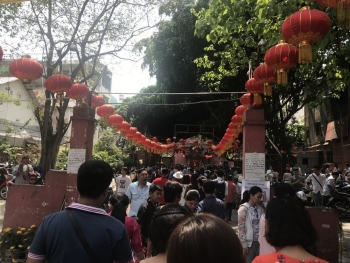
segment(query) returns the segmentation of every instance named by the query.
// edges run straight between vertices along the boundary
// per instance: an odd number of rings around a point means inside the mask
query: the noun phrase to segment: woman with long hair
[[[259,251],[260,247],[258,240],[259,234],[259,222],[260,218],[264,211],[260,205],[262,196],[262,190],[259,186],[254,186],[243,193],[243,197],[240,206],[238,210],[238,235],[241,242],[243,248],[243,252],[246,258],[246,263],[251,263],[255,257],[259,255]]]
[[[129,204],[129,199],[127,195],[123,193],[118,193],[111,196],[109,202],[113,207],[110,215],[119,220],[124,224],[126,228],[131,242],[131,246],[134,253],[136,257],[133,262],[138,262],[144,259],[145,257],[144,251],[143,251],[141,235],[137,221],[133,218],[127,216],[126,211]]]
[[[316,231],[312,224],[310,216],[304,207],[301,200],[294,196],[286,196],[272,199],[269,203],[266,210],[266,226],[265,235],[267,242],[275,248],[276,252],[259,256],[252,263],[298,263],[302,262],[307,263],[326,263],[328,262],[318,258],[308,252],[307,249],[313,246],[317,239]]]

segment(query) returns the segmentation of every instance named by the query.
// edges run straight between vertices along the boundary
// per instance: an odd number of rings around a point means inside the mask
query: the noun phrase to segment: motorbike
[[[340,192],[334,191],[328,201],[326,205],[326,207],[329,207],[337,210],[339,214],[339,218],[350,218],[350,193],[344,192]]]
[[[0,197],[5,200],[7,199],[7,194],[9,185],[13,185],[14,183],[13,181],[15,180],[15,176],[12,176],[11,180],[9,177],[10,176],[5,175],[6,179],[6,180],[3,181],[0,185]]]

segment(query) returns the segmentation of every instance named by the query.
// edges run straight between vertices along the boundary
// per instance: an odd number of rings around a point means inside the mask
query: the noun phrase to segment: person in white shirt
[[[149,196],[149,190],[151,183],[147,182],[148,177],[148,173],[146,168],[143,168],[138,171],[138,176],[137,174],[138,181],[130,184],[126,192],[126,194],[128,197],[130,201],[130,206],[129,217],[136,216],[137,216],[138,211],[140,206],[145,202],[146,202]]]
[[[328,202],[329,198],[330,198],[332,193],[335,189],[336,181],[339,176],[339,173],[337,172],[332,172],[332,175],[327,178],[324,185],[323,189],[324,195],[323,200],[323,204],[325,207]]]
[[[126,192],[128,188],[131,183],[131,177],[126,174],[127,172],[127,168],[125,167],[124,166],[121,170],[121,175],[119,175],[116,179],[116,192],[119,193],[126,193]]]
[[[313,169],[313,173],[308,176],[306,180],[306,182],[312,182],[312,187],[313,191],[312,196],[314,203],[315,207],[319,207],[322,206],[323,202],[323,187],[325,183],[326,179],[326,177],[325,175],[320,173],[319,168],[318,166],[314,166]]]

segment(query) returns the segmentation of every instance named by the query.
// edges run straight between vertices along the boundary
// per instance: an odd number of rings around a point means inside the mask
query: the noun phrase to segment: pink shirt
[[[137,221],[135,219],[126,216],[125,219],[125,224],[124,224],[129,236],[130,242],[131,240],[131,245],[132,249],[134,252],[136,254],[142,251],[142,241],[140,232]],[[111,215],[112,211],[111,210],[108,214],[110,217]]]
[[[258,239],[260,246],[260,250],[259,255],[267,254],[272,253],[276,251],[276,249],[267,242],[265,236],[265,228],[266,223],[265,214],[264,214],[260,217],[259,226],[259,235]]]

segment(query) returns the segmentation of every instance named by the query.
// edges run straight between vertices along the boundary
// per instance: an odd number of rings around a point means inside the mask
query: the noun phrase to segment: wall
[[[76,188],[71,183],[67,183],[67,173],[64,171],[51,171],[46,174],[45,186],[25,185],[16,185],[10,186],[6,203],[3,225],[3,229],[9,227],[16,229],[18,227],[29,228],[32,224],[39,226],[43,218],[52,213],[60,211],[65,205],[66,192],[76,192]],[[68,199],[68,205],[70,202]]]

